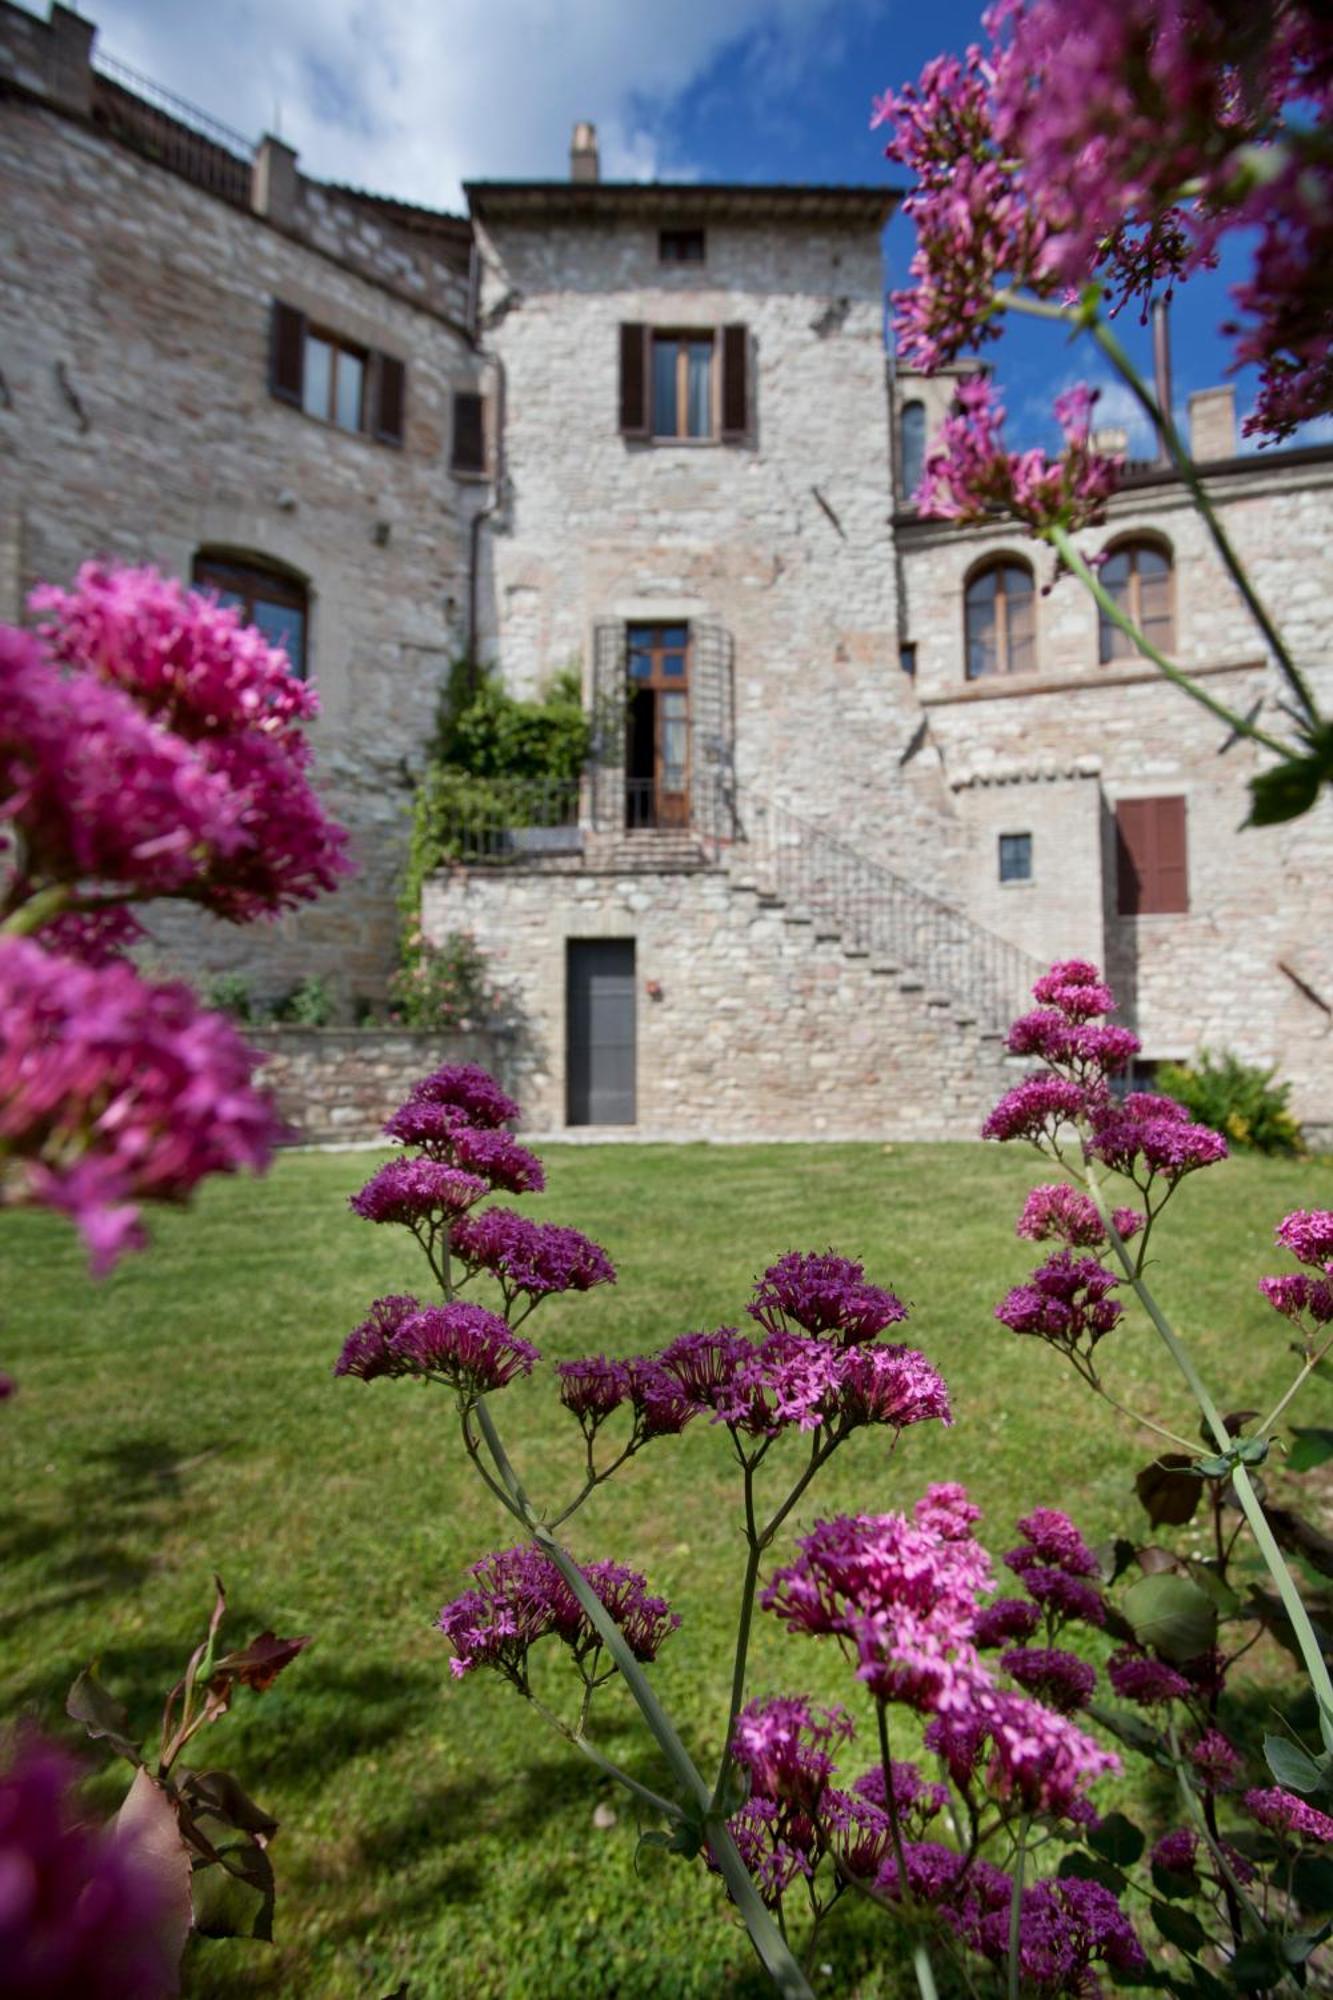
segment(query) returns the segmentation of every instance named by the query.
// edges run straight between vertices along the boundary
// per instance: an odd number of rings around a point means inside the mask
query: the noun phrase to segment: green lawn
[[[206,1617],[214,1568],[226,1578],[237,1641],[266,1623],[316,1642],[265,1698],[242,1696],[211,1748],[284,1823],[273,1851],[280,1881],[277,1945],[195,1947],[189,1993],[373,2000],[407,1979],[413,2000],[668,2000],[761,1992],[714,1882],[698,1868],[652,1859],[635,1882],[633,1815],[599,1830],[592,1816],[609,1789],[496,1681],[453,1682],[432,1617],[470,1559],[513,1535],[462,1459],[444,1394],[401,1383],[334,1382],[330,1370],[342,1338],[378,1293],[419,1288],[425,1271],[407,1234],[358,1222],[345,1205],[374,1162],[366,1155],[287,1156],[267,1180],[212,1184],[194,1212],[162,1220],[152,1250],[94,1288],[67,1228],[42,1214],[3,1218],[7,1281],[0,1354],[22,1391],[1,1413],[10,1468],[0,1512],[0,1716],[28,1709],[58,1728],[67,1684],[94,1654],[145,1729]],[[915,1304],[911,1333],[951,1382],[958,1423],[909,1433],[895,1456],[874,1433],[854,1439],[808,1498],[796,1527],[833,1510],[908,1505],[930,1479],[962,1478],[984,1509],[992,1547],[1010,1547],[1015,1515],[1040,1502],[1068,1508],[1093,1540],[1137,1521],[1130,1479],[1150,1451],[1103,1416],[1055,1356],[995,1324],[992,1305],[1036,1260],[1011,1234],[1017,1206],[1040,1165],[1012,1148],[845,1146],[549,1148],[545,1218],[576,1223],[607,1246],[621,1270],[617,1288],[546,1305],[527,1327],[549,1357],[642,1350],[688,1328],[738,1319],[755,1273],[785,1249],[836,1246]],[[575,1552],[631,1559],[685,1616],[655,1675],[691,1742],[711,1757],[724,1710],[739,1551],[735,1483],[722,1437],[702,1425],[653,1447],[576,1519]],[[1159,1286],[1224,1407],[1265,1402],[1287,1377],[1284,1328],[1255,1292],[1276,1220],[1291,1206],[1333,1206],[1333,1169],[1243,1158],[1188,1182],[1160,1238]],[[574,1430],[543,1371],[495,1400],[512,1453],[536,1495],[556,1497],[571,1485]],[[753,1691],[802,1686],[857,1704],[836,1655],[761,1620],[753,1656]],[[857,1918],[829,1935],[823,1990],[870,1999],[906,1991],[880,1930]],[[1192,1434],[1190,1411],[1149,1331],[1136,1321],[1114,1337],[1116,1392]],[[659,1780],[630,1706],[616,1695],[602,1715],[606,1747],[652,1783]],[[1316,1383],[1302,1420],[1329,1422],[1329,1391]]]

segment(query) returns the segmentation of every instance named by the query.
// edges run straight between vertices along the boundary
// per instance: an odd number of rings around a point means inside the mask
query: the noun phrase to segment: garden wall
[[[507,1052],[502,1035],[484,1032],[445,1034],[430,1031],[278,1027],[244,1029],[245,1039],[266,1057],[261,1080],[275,1093],[280,1111],[301,1143],[366,1141],[379,1137],[385,1119],[404,1101],[415,1081],[444,1063],[478,1062],[504,1078]]]

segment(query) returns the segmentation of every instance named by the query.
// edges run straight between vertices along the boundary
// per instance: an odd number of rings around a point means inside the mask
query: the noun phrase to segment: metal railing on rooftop
[[[99,54],[95,57],[92,112],[94,122],[132,149],[201,188],[245,209],[251,207],[252,147],[243,135],[113,58]]]

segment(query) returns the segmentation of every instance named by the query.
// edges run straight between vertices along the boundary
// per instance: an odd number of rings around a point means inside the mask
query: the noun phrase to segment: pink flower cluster
[[[442,1381],[470,1401],[511,1381],[518,1374],[530,1374],[540,1352],[513,1332],[504,1319],[474,1303],[454,1300],[439,1306],[424,1306],[412,1296],[392,1295],[375,1301],[366,1320],[349,1335],[334,1369],[335,1376],[354,1376],[365,1381],[386,1377],[411,1376]]]
[[[353,1210],[367,1220],[402,1224],[429,1238],[457,1224],[494,1189],[517,1193],[541,1191],[546,1182],[539,1160],[501,1128],[505,1119],[518,1116],[518,1108],[479,1065],[448,1065],[421,1080],[385,1125],[385,1133],[420,1149],[421,1157],[388,1161],[350,1201]],[[507,1247],[533,1252],[535,1243],[515,1241],[512,1227],[507,1238],[499,1225],[475,1239],[482,1254],[471,1260],[480,1268],[486,1255],[501,1260]]]
[[[308,782],[309,746],[299,726],[317,710],[313,693],[292,675],[285,655],[229,610],[149,569],[109,569],[91,563],[83,568],[71,593],[45,586],[32,595],[44,643],[7,629],[0,638],[0,810],[23,839],[23,880],[29,889],[99,879],[129,894],[186,896],[232,922],[273,914],[333,888],[348,870],[345,833],[326,818]]]
[[[1275,1310],[1299,1326],[1308,1319],[1313,1328],[1333,1324],[1333,1211],[1292,1211],[1276,1226],[1276,1242],[1318,1275],[1309,1277],[1302,1273],[1262,1277],[1258,1286]]]
[[[174,1917],[157,1871],[136,1844],[93,1831],[83,1820],[74,1790],[75,1767],[63,1751],[38,1739],[22,1739],[8,1768],[0,1771],[0,1964],[5,1992],[18,2000],[166,2000],[178,1991],[177,1968],[167,1943]]]
[[[1110,1295],[1121,1281],[1093,1257],[1079,1257],[1069,1249],[1058,1251],[1033,1273],[1028,1282],[1012,1289],[995,1309],[995,1318],[1019,1334],[1034,1334],[1069,1353],[1089,1354],[1098,1341],[1115,1328],[1124,1311],[1119,1301]]]
[[[1119,482],[1122,459],[1094,451],[1090,441],[1091,414],[1096,392],[1081,386],[1056,397],[1055,413],[1065,440],[1064,451],[1054,460],[1035,447],[1019,454],[1008,450],[1003,441],[1004,410],[987,378],[980,375],[959,381],[952,410],[941,425],[939,446],[928,455],[914,503],[924,517],[967,523],[982,522],[998,513],[1011,515],[1038,532],[1057,526],[1071,532],[1102,520],[1107,500]]]
[[[443,1606],[436,1622],[454,1650],[451,1673],[459,1679],[479,1666],[494,1667],[522,1691],[527,1692],[528,1655],[542,1638],[555,1637],[589,1675],[603,1641],[557,1565],[534,1544],[489,1554],[471,1567],[474,1585]],[[649,1594],[644,1577],[624,1565],[603,1561],[579,1566],[580,1572],[640,1662],[650,1662],[680,1621],[663,1598]]]
[[[203,1010],[185,985],[148,985],[125,962],[93,967],[48,953],[31,939],[0,938],[0,1145],[17,1197],[56,1208],[72,1217],[87,1243],[95,1273],[107,1272],[125,1250],[143,1245],[140,1203],[184,1201],[204,1175],[265,1167],[284,1132],[271,1101],[252,1086],[256,1059],[224,1017]]]
[[[1035,1241],[1060,1240],[1070,1248],[1100,1248],[1106,1244],[1107,1234],[1096,1206],[1090,1197],[1066,1182],[1036,1186],[1028,1195],[1016,1227],[1018,1237]],[[1131,1239],[1143,1228],[1143,1216],[1136,1208],[1117,1207],[1111,1215],[1117,1232],[1125,1242]]]
[[[1286,1790],[1274,1788],[1248,1790],[1243,1796],[1243,1804],[1252,1817],[1271,1832],[1297,1840],[1324,1844],[1333,1843],[1333,1818]]]
[[[1215,263],[1224,239],[1241,230],[1258,236],[1253,270],[1234,295],[1245,320],[1226,329],[1238,338],[1237,361],[1257,363],[1264,372],[1259,404],[1249,428],[1279,437],[1328,406],[1333,389],[1333,324],[1323,279],[1333,241],[1333,164],[1324,134],[1333,110],[1333,33],[1317,0],[1283,0],[1244,21],[1221,0],[1165,5],[1159,0],[1095,0],[1073,11],[1060,0],[999,0],[985,18],[989,46],[929,64],[917,85],[881,98],[873,121],[891,127],[888,154],[911,170],[917,185],[907,204],[918,234],[910,290],[894,297],[903,354],[928,371],[995,336],[998,291],[1023,286],[1041,297],[1069,297],[1099,278],[1117,306]]]

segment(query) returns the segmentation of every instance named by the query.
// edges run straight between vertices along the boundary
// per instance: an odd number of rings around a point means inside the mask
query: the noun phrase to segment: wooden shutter
[[[405,364],[398,358],[381,353],[374,357],[374,432],[381,441],[401,446],[404,440],[406,373]]]
[[[453,399],[452,446],[451,466],[455,473],[479,474],[485,472],[484,401],[481,393],[470,391],[455,391]]]
[[[650,434],[649,382],[648,359],[649,333],[645,325],[637,323],[622,323],[619,330],[620,346],[619,387],[619,429],[626,437],[647,438]]]
[[[1118,910],[1123,915],[1187,912],[1189,907],[1186,829],[1186,802],[1183,796],[1121,801],[1116,810],[1117,842]]]
[[[723,442],[743,442],[749,429],[748,352],[749,340],[747,327],[742,324],[730,324],[722,329],[721,435]]]
[[[272,395],[300,407],[303,399],[304,356],[306,321],[303,313],[279,300],[274,300],[271,313],[270,334],[270,364],[269,387]]]

